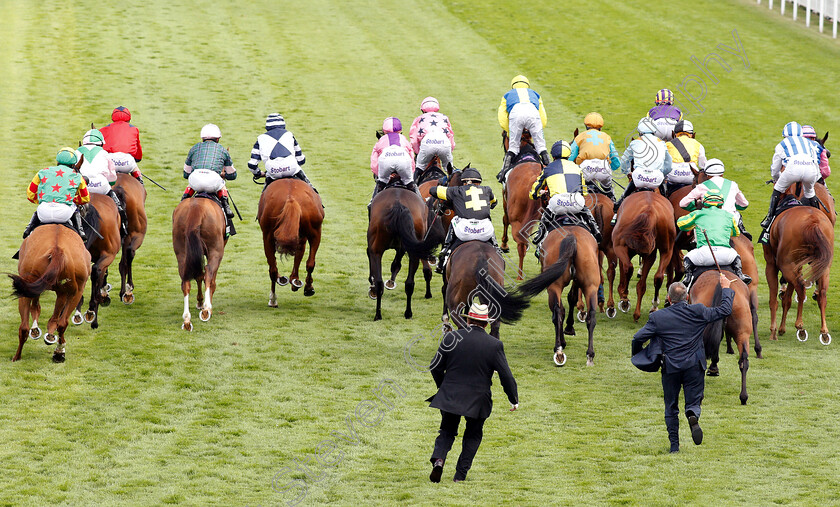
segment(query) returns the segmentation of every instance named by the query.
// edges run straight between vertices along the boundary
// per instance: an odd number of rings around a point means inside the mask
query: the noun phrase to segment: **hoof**
[[[716,367],[715,369],[709,368],[707,371],[707,376],[714,377],[720,376],[719,375],[719,371]]]
[[[44,337],[44,343],[47,345],[51,345],[55,344],[58,340],[57,336],[51,333],[47,333]]]
[[[390,290],[394,290],[396,287],[397,286],[395,281],[393,280],[387,280],[384,284],[385,289]]]
[[[277,302],[276,297],[271,296],[269,299],[268,304],[269,307],[273,308],[277,308],[278,306]]]
[[[106,294],[101,303],[101,306],[106,307],[110,306],[111,302],[112,302],[110,296],[107,295]]]
[[[430,267],[435,267],[437,264],[437,257],[433,256],[431,256],[427,261]]]
[[[292,290],[295,291],[303,287],[304,283],[299,279],[293,279],[291,280]]]
[[[71,322],[75,325],[81,325],[84,321],[82,314],[78,311],[76,311],[71,318]]]
[[[65,359],[65,354],[66,353],[63,352],[59,353],[54,353],[52,357],[52,362],[57,363],[64,363],[66,358]]]
[[[577,313],[577,317],[578,321],[582,323],[586,323],[586,313],[582,311],[578,311]]]
[[[447,323],[443,325],[443,332],[445,333],[452,332],[453,330],[453,328],[451,324]]]
[[[796,332],[796,337],[798,341],[803,342],[807,341],[808,337],[808,332],[804,328],[802,329],[798,329]]]
[[[96,314],[94,311],[88,310],[84,315],[84,321],[88,323],[92,323],[96,318]]]
[[[126,305],[130,305],[134,303],[135,302],[135,298],[133,294],[134,293],[125,293],[121,298],[122,302]]]
[[[374,321],[378,321],[383,319],[382,318],[381,314],[376,314],[374,318]]]
[[[564,334],[567,336],[575,336],[575,331],[573,327],[568,327],[564,329]]]
[[[608,307],[605,312],[608,318],[612,319],[616,317],[617,313],[617,310],[613,307]]]
[[[742,405],[746,405],[747,403],[748,397],[742,397],[744,398],[740,398],[741,404]]]
[[[629,300],[622,300],[618,303],[618,307],[619,309],[623,313],[628,313],[630,308],[630,305]]]
[[[30,339],[35,340],[36,340],[40,339],[42,332],[40,328],[39,327],[35,327],[30,329],[29,334]]]
[[[510,251],[509,247],[506,245],[504,245],[499,248],[501,252],[505,253],[509,253]]]
[[[813,283],[814,282],[810,281],[808,283],[804,285],[805,290],[806,289],[809,289],[813,287]]]
[[[375,300],[377,299],[377,295],[374,287],[372,285],[369,289],[368,295],[370,299]]]
[[[191,332],[193,330],[193,326],[191,322],[185,322],[182,324],[182,328],[183,330]]]
[[[206,322],[210,320],[211,316],[211,310],[204,309],[200,311],[199,316],[201,321]]]
[[[831,343],[832,339],[830,333],[821,333],[819,339],[820,343],[823,345],[828,345]]]
[[[289,279],[285,276],[280,276],[277,278],[277,282],[280,286],[284,286],[288,284],[289,283]]]
[[[404,314],[405,319],[410,319],[414,316],[413,315],[412,311],[406,311]]]
[[[587,357],[587,360],[586,365],[589,366],[594,366],[594,358],[590,357]]]
[[[553,355],[553,360],[555,364],[557,367],[561,367],[565,365],[567,360],[567,356],[564,353],[560,352],[555,352]]]
[[[316,293],[315,292],[314,288],[310,287],[306,287],[308,288],[305,288],[303,294],[307,297],[312,296]]]

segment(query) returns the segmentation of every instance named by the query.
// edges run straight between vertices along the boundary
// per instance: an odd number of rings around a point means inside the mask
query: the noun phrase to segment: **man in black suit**
[[[488,306],[474,302],[466,315],[468,327],[447,333],[442,340],[437,353],[431,363],[430,370],[439,390],[432,398],[430,406],[440,409],[442,418],[439,432],[431,459],[433,467],[430,477],[431,482],[440,482],[445,459],[457,435],[461,417],[466,417],[466,426],[462,441],[462,450],[457,463],[453,481],[459,482],[465,479],[482,439],[484,422],[492,411],[491,381],[494,370],[498,372],[500,381],[511,404],[511,411],[518,409],[517,385],[508,365],[502,342],[486,333],[485,328],[489,320]]]
[[[662,366],[662,379],[665,407],[665,420],[670,442],[670,453],[679,452],[679,410],[678,406],[680,387],[685,393],[685,410],[694,443],[699,445],[702,441],[703,433],[698,421],[701,410],[700,406],[704,395],[704,373],[706,362],[703,339],[703,333],[707,324],[726,317],[731,313],[734,294],[727,277],[721,274],[722,299],[719,306],[711,308],[698,304],[689,305],[686,301],[687,289],[681,282],[675,282],[668,288],[668,299],[670,306],[650,314],[648,322],[635,335],[632,342],[632,354],[640,352],[645,342],[652,339],[660,340],[663,355]]]

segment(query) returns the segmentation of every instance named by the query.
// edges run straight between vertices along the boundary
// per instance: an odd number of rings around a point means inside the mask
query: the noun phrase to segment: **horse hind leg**
[[[641,275],[636,285],[636,290],[637,298],[636,307],[633,316],[634,321],[638,321],[641,315],[641,306],[643,297],[646,291],[647,278],[653,263],[655,259],[654,255],[644,256],[640,267]],[[654,305],[651,310],[651,314],[656,308],[656,301],[654,301]]]
[[[181,285],[184,298],[184,308],[182,316],[183,319],[182,328],[187,331],[193,331],[193,326],[191,322],[191,315],[189,305],[189,296],[191,288],[191,282],[188,280],[183,280]]]
[[[414,278],[419,265],[419,259],[413,256],[409,256],[409,265],[408,274],[405,282],[406,304],[406,309],[404,315],[406,319],[412,318],[413,314],[411,306],[411,301],[415,286]]]
[[[264,253],[266,257],[270,282],[270,291],[268,303],[268,307],[277,308],[276,288],[278,280],[278,271],[276,255],[276,247],[272,234],[264,235],[263,239],[264,247]]]
[[[293,264],[293,268],[290,277],[292,291],[295,292],[304,286],[299,277],[299,270],[305,251],[305,241],[301,241],[296,249]]]
[[[392,290],[396,288],[396,278],[399,273],[401,269],[401,263],[406,251],[400,248],[401,249],[397,249],[395,256],[391,264],[390,273],[390,278],[384,283],[384,288],[388,290]]]
[[[373,251],[369,247],[367,251],[369,262],[369,281],[371,285],[369,291],[369,297],[376,300],[376,307],[374,321],[382,320],[381,303],[384,287],[381,271],[382,265],[382,255]]]
[[[21,320],[19,328],[19,344],[15,354],[12,359],[13,362],[20,360],[22,349],[26,341],[29,337],[31,328],[29,322],[31,310],[31,299],[22,296],[19,300],[19,311]]]
[[[741,404],[745,405],[747,404],[748,396],[746,385],[747,372],[749,368],[748,351],[749,353],[749,335],[748,333],[738,339],[737,340],[740,353],[738,362],[741,373],[741,390],[739,396]]]
[[[432,269],[428,260],[424,259],[422,262],[422,268],[426,289],[425,296],[424,294],[425,299],[432,299],[431,285],[431,281],[433,277]]]
[[[57,323],[58,343],[52,357],[52,361],[56,363],[61,363],[65,362],[65,346],[66,344],[65,333],[69,323],[69,319],[72,312],[83,296],[83,288],[79,287],[73,295],[67,297],[64,305],[61,310]]]
[[[553,360],[556,366],[561,367],[566,365],[567,357],[564,351],[566,344],[563,328],[564,310],[560,300],[561,295],[550,289],[549,304],[552,310],[552,321],[554,325],[555,333],[555,344],[553,350]]]
[[[316,263],[315,258],[320,241],[320,232],[317,235],[309,239],[309,254],[306,263],[306,272],[307,270],[306,284],[304,288],[304,296],[311,296],[315,294],[315,291],[313,285],[313,279],[312,274],[314,271]]]
[[[570,288],[567,295],[567,300],[569,311],[565,318],[566,324],[563,333],[569,336],[575,336],[574,323],[574,310],[576,307],[578,299],[578,288],[576,283],[573,283]]]

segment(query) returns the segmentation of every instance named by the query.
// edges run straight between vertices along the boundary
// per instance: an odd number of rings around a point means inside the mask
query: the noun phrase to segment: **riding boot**
[[[809,204],[813,207],[818,209],[819,211],[820,207],[820,202],[819,198],[815,195],[815,196],[808,198]]]
[[[500,183],[504,184],[506,177],[506,175],[510,168],[513,158],[515,155],[512,151],[507,151],[504,158],[503,165],[501,171],[497,174],[496,178]]]
[[[23,234],[23,239],[26,239],[37,226],[42,224],[41,223],[38,217],[37,212],[35,212],[32,217]]]
[[[414,181],[410,181],[407,185],[406,183],[406,189],[414,192],[419,196],[421,195],[419,189],[419,188]]]
[[[760,225],[762,229],[767,229],[772,221],[775,215],[775,210],[781,195],[780,191],[774,189],[770,199],[769,208],[767,215],[762,221]]]
[[[119,197],[116,192],[111,189],[108,194],[110,196],[117,206],[121,221],[121,236],[125,236],[128,234],[127,227],[128,220],[127,216],[126,211]]]
[[[745,228],[743,221],[743,219],[739,217],[739,220],[738,225],[740,234],[744,235],[745,237],[751,241],[752,241],[753,237],[752,236]]]
[[[71,219],[71,222],[74,226],[76,230],[79,234],[83,242],[86,243],[88,238],[84,229],[82,217],[80,212],[78,208],[74,213]]]
[[[439,254],[438,259],[437,265],[435,271],[439,274],[443,274],[445,267],[445,263],[450,253],[450,249],[454,238],[454,233],[453,228],[451,225],[445,238],[444,243]]]
[[[752,278],[742,272],[742,265],[740,256],[737,256],[731,266],[734,273],[737,276],[747,285],[751,284]]]
[[[229,200],[226,195],[219,197],[223,210],[227,218],[231,219],[235,216],[229,205]]]
[[[682,282],[686,287],[690,287],[691,283],[693,282],[695,265],[691,261],[688,257],[684,257],[684,276]]]
[[[581,214],[586,222],[589,229],[598,244],[600,244],[602,240],[602,236],[600,230],[594,217],[588,207],[584,207]]]
[[[447,162],[446,170],[447,174],[452,174],[455,170],[455,169],[452,163],[450,161],[448,164]]]
[[[302,170],[300,170],[295,176],[296,178],[301,180],[310,185],[315,193],[319,194],[318,190],[317,190]]]
[[[550,159],[547,150],[543,150],[540,154],[540,157],[543,165],[546,166],[550,164]]]
[[[631,179],[621,197],[614,205],[614,214],[618,214],[617,213],[624,199],[636,190],[635,183]]]
[[[659,189],[661,195],[667,198],[669,197],[668,192],[668,184],[667,180],[662,180],[664,181],[660,184]]]

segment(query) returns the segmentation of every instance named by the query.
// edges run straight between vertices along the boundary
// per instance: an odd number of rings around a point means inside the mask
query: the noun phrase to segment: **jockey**
[[[597,242],[601,243],[601,235],[597,224],[589,208],[585,206],[584,197],[587,193],[587,187],[580,167],[568,160],[572,149],[566,141],[557,141],[552,145],[551,152],[554,161],[544,168],[532,187],[529,195],[532,200],[539,200],[546,187],[549,197],[548,203],[541,217],[537,234],[533,241],[534,245],[539,245],[550,230],[548,223],[554,222],[563,215],[574,216],[581,219],[585,227],[590,230]]]
[[[679,206],[690,211],[696,210],[696,202],[702,199],[707,192],[717,192],[723,196],[724,201],[722,209],[733,214],[737,221],[740,233],[750,237],[745,229],[740,212],[748,207],[749,203],[740,189],[737,183],[722,176],[725,171],[724,164],[717,158],[707,160],[704,172],[711,178],[699,184],[679,202]]]
[[[662,89],[657,92],[655,100],[655,106],[649,110],[647,117],[653,120],[656,127],[656,136],[665,141],[670,141],[673,137],[673,129],[677,121],[682,120],[682,114],[678,107],[673,105],[673,94],[671,90],[667,89]]]
[[[695,138],[695,133],[692,122],[686,120],[679,120],[673,129],[674,138],[666,144],[668,151],[672,158],[672,170],[666,177],[669,193],[681,186],[692,184],[694,180],[694,171],[703,170],[706,166],[706,156],[704,147]]]
[[[63,148],[57,153],[56,160],[59,166],[53,166],[40,170],[31,181],[27,190],[28,201],[39,204],[36,211],[24,232],[23,238],[27,237],[38,225],[54,223],[67,223],[79,233],[83,241],[87,240],[82,223],[82,219],[77,207],[89,202],[90,198],[84,178],[76,171],[79,159],[72,148]]]
[[[803,137],[807,138],[815,143],[815,147],[817,151],[817,156],[819,163],[820,174],[822,182],[824,183],[825,179],[829,177],[831,173],[829,162],[830,153],[823,145],[818,142],[816,132],[813,126],[807,125],[802,125],[803,133]]]
[[[612,172],[620,168],[620,160],[614,144],[609,135],[600,131],[604,124],[603,116],[596,112],[590,112],[584,119],[584,124],[587,130],[579,134],[571,144],[571,153],[568,158],[580,166],[585,182],[598,182],[610,198],[615,201],[613,190]]]
[[[421,173],[427,169],[429,164],[435,156],[439,158],[443,169],[449,174],[452,170],[452,153],[455,147],[454,136],[449,118],[439,112],[439,102],[433,97],[427,97],[421,103],[420,108],[423,114],[414,119],[409,132],[409,137],[413,151],[416,155],[417,172]]]
[[[415,192],[420,195],[419,190],[414,182],[413,175],[415,167],[413,152],[409,141],[401,134],[402,128],[400,120],[395,117],[389,117],[384,120],[382,129],[384,134],[379,139],[371,153],[370,166],[376,181],[376,186],[370,202],[388,183],[392,173],[399,174],[402,183],[407,189]]]
[[[544,166],[550,163],[543,132],[543,129],[547,123],[547,116],[540,95],[531,89],[528,79],[524,76],[518,75],[511,80],[511,89],[502,97],[498,112],[498,118],[500,125],[504,131],[509,133],[509,146],[503,162],[503,168],[497,176],[498,180],[503,183],[513,160],[519,153],[522,133],[524,129],[528,129],[535,147],[541,158]]]
[[[637,128],[641,135],[639,139],[633,140],[623,154],[621,161],[621,169],[624,174],[632,173],[632,178],[619,201],[614,206],[614,216],[612,220],[613,225],[617,217],[617,212],[624,199],[638,188],[654,189],[660,186],[672,169],[672,159],[664,141],[654,135],[656,128],[652,120],[646,117],[641,119]]]
[[[301,167],[307,161],[294,135],[286,129],[285,119],[279,113],[272,113],[267,116],[265,124],[266,132],[259,135],[252,149],[248,167],[256,178],[265,176],[266,180],[263,192],[269,184],[278,179],[293,177],[299,179],[312,186]],[[264,162],[265,172],[259,170],[260,161]],[[313,185],[313,190],[317,192]]]
[[[482,179],[481,174],[476,169],[468,168],[463,170],[461,177],[462,185],[454,187],[434,186],[430,188],[430,196],[449,202],[455,215],[451,222],[445,241],[439,256],[439,261],[435,270],[439,273],[443,273],[446,261],[453,250],[463,243],[472,240],[476,240],[490,242],[493,246],[497,246],[494,229],[490,216],[490,210],[494,208],[497,202],[490,187],[481,185]]]
[[[121,218],[121,232],[124,237],[127,233],[126,225],[128,220],[125,209],[119,197],[112,189],[116,182],[117,176],[114,162],[103,149],[104,139],[100,131],[92,128],[83,136],[82,145],[74,152],[78,158],[83,159],[79,172],[86,180],[88,191],[92,193],[107,195],[113,200],[117,207]]]
[[[191,197],[197,192],[205,192],[215,194],[219,199],[227,219],[229,236],[236,234],[232,220],[234,213],[229,207],[228,194],[224,180],[234,180],[237,175],[228,151],[218,143],[222,133],[216,124],[206,124],[201,130],[200,134],[202,141],[192,146],[186,159],[183,171],[183,177],[189,181],[181,200]]]
[[[737,221],[733,215],[721,208],[724,202],[724,198],[719,192],[709,191],[704,195],[703,204],[707,207],[692,212],[678,219],[676,224],[680,230],[685,231],[696,229],[695,234],[696,248],[687,253],[684,258],[685,276],[683,283],[689,287],[693,279],[693,274],[695,266],[714,266],[716,259],[719,266],[731,266],[732,272],[746,284],[751,283],[751,278],[743,273],[741,269],[741,260],[736,250],[730,246],[730,238],[739,235]]]
[[[803,203],[819,208],[819,203],[815,196],[814,184],[820,176],[816,149],[813,142],[803,137],[802,126],[796,122],[788,122],[783,129],[784,139],[776,145],[771,166],[771,176],[775,183],[767,215],[761,223],[762,229],[767,229],[775,215],[775,210],[781,195],[791,185],[798,182],[802,182],[803,192]]]
[[[117,173],[129,173],[142,183],[142,177],[136,163],[142,160],[142,149],[139,138],[139,129],[128,123],[131,118],[130,111],[121,105],[113,110],[111,117],[113,123],[100,128],[104,141],[103,149],[110,154],[115,163]]]

